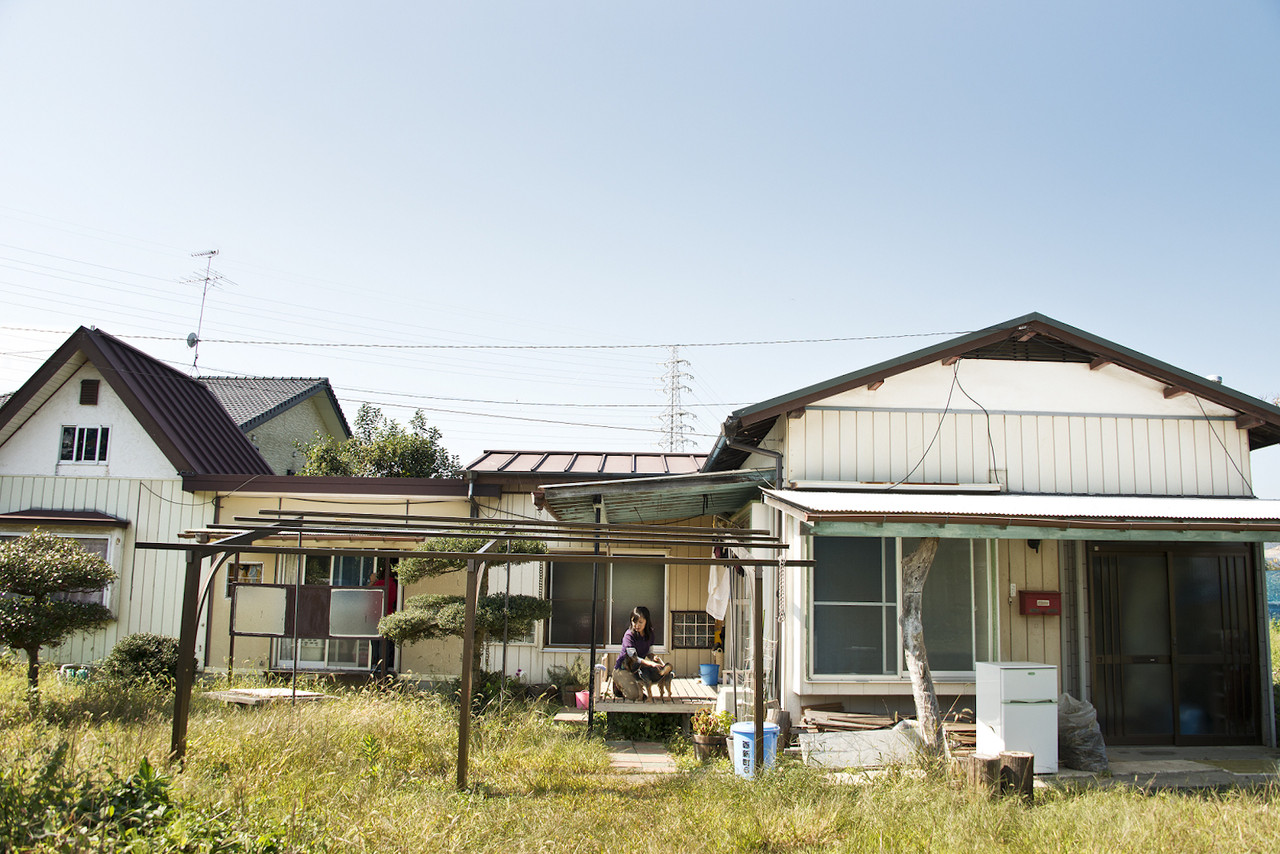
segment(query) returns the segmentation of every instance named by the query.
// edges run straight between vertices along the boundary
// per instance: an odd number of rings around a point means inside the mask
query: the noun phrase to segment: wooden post
[[[1006,751],[999,753],[1001,789],[1004,794],[1019,794],[1028,805],[1034,799],[1034,754],[1028,752]]]
[[[457,787],[460,792],[467,788],[469,736],[471,719],[472,675],[472,664],[478,592],[477,583],[479,575],[479,565],[477,560],[469,560],[467,566],[461,680],[457,759]]]
[[[200,575],[202,560],[196,551],[187,551],[187,557],[179,642],[179,654],[177,666],[170,758],[175,761],[181,761],[185,754],[188,721],[194,680],[194,664],[200,591]]]
[[[946,752],[940,711],[935,687],[931,677],[924,640],[922,597],[925,583],[940,542],[936,536],[922,539],[916,550],[902,561],[902,586],[903,608],[900,621],[903,642],[917,715],[927,750],[935,756],[942,756]]]

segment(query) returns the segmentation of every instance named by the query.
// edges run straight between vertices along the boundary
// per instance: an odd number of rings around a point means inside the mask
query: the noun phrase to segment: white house
[[[1096,704],[1108,743],[1274,743],[1262,546],[1280,530],[1280,502],[1255,500],[1250,484],[1249,451],[1280,442],[1280,408],[1034,313],[732,412],[699,475],[687,478],[546,485],[539,500],[559,518],[583,520],[594,505],[610,523],[660,522],[682,513],[695,525],[722,519],[783,536],[792,559],[813,559],[817,565],[769,572],[764,581],[766,695],[797,716],[805,705],[838,702],[848,711],[912,710],[898,621],[902,606],[901,561],[922,536],[943,538],[924,593],[925,642],[942,704],[972,709],[976,661],[1032,660],[1057,665],[1062,689]],[[736,667],[747,666],[751,585],[735,584],[729,631],[740,639]],[[667,559],[666,589],[683,589],[692,573]],[[723,480],[753,473],[770,479],[764,488]]]
[[[296,440],[309,441],[317,430],[344,438],[350,434],[326,380],[280,381],[252,377],[248,382],[265,392],[258,412],[250,402],[239,406],[240,426],[202,380],[187,376],[101,330],[80,327],[20,389],[0,403],[0,536],[19,536],[37,526],[68,536],[106,557],[118,573],[118,581],[100,594],[118,620],[105,630],[75,637],[47,655],[54,661],[88,662],[103,657],[120,637],[141,631],[177,636],[183,571],[181,555],[133,550],[135,541],[172,540],[180,531],[208,524],[217,513],[215,493],[183,491],[183,475],[228,475],[245,485],[274,472],[249,435],[257,432],[278,446],[293,425]],[[233,380],[211,381],[226,396]],[[299,417],[299,403],[308,411]]]

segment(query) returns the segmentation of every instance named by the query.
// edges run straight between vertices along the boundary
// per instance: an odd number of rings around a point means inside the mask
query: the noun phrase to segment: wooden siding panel
[[[1118,494],[1131,495],[1136,493],[1136,483],[1134,427],[1133,418],[1116,419],[1117,476],[1116,474]]]
[[[855,479],[865,481],[876,481],[876,457],[877,451],[874,428],[875,413],[860,412],[855,415],[856,431],[855,449],[856,453]]]
[[[1050,416],[1042,416],[1036,419],[1036,435],[1035,440],[1038,456],[1037,464],[1038,468],[1037,491],[1044,492],[1057,492],[1056,455],[1054,441],[1054,418]]]
[[[803,459],[804,479],[824,480],[823,469],[824,453],[823,440],[823,412],[808,412],[800,420],[803,429],[805,445]]]
[[[1152,452],[1150,442],[1150,421],[1146,419],[1136,419],[1131,424],[1133,444],[1134,480],[1134,494],[1148,495],[1153,493]]]
[[[938,476],[941,482],[948,483],[959,483],[958,434],[958,422],[961,417],[949,415],[941,419],[937,456]]]
[[[1034,416],[1021,416],[1019,420],[1019,441],[1021,449],[1023,491],[1034,492],[1044,491],[1040,473],[1040,457],[1038,427],[1038,418]]]
[[[965,413],[954,416],[954,424],[953,441],[955,457],[953,473],[957,483],[979,483],[986,482],[985,467],[979,468],[977,463],[979,448],[975,433],[974,416]]]
[[[1104,490],[1104,481],[1102,467],[1103,458],[1102,449],[1102,432],[1100,420],[1092,418],[1084,418],[1085,439],[1084,443],[1086,472],[1085,491],[1090,494],[1098,494]]]
[[[858,453],[857,441],[858,435],[858,413],[842,411],[834,414],[838,417],[836,429],[840,437],[839,452],[837,456],[838,463],[835,475],[841,480],[859,480]]]
[[[842,446],[840,430],[841,412],[837,411],[823,411],[816,414],[820,420],[821,440],[822,445],[820,457],[820,480],[841,480],[841,468]],[[809,413],[811,417],[816,413]]]
[[[874,464],[872,480],[876,482],[887,482],[891,481],[892,463],[892,420],[888,412],[874,412],[873,416],[874,452]]]
[[[1166,455],[1166,436],[1167,430],[1165,422],[1157,421],[1147,421],[1147,434],[1150,451],[1149,462],[1149,470],[1151,477],[1151,494],[1161,495],[1170,493],[1170,485],[1169,468]]]
[[[1116,418],[1106,417],[1099,419],[1100,453],[1100,473],[1102,485],[1102,492],[1109,494],[1115,494],[1119,492],[1121,479],[1119,469],[1118,426]]]

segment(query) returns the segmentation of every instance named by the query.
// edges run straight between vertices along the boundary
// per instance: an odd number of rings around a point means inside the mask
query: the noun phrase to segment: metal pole
[[[763,627],[763,567],[756,566],[754,570],[753,647],[753,683],[755,738],[755,753],[754,766],[756,773],[760,773],[763,767],[764,747],[763,741],[764,731],[764,708]]]
[[[200,570],[203,559],[194,551],[188,551],[183,593],[183,603],[179,643],[179,656],[175,689],[174,712],[170,757],[176,761],[181,761],[185,754],[188,721],[194,680],[194,665],[200,586]]]
[[[460,700],[458,747],[457,754],[457,787],[460,792],[467,788],[469,736],[471,719],[472,672],[472,660],[474,652],[474,637],[477,602],[477,584],[479,564],[476,560],[469,560],[467,566],[466,588]]]
[[[504,618],[503,633],[502,666],[501,670],[502,678],[505,681],[507,677],[507,658],[509,638],[509,611],[511,562],[509,558],[506,565],[506,582],[504,598]]]
[[[595,677],[595,667],[597,628],[597,609],[599,573],[599,562],[593,562],[593,591],[590,621],[590,648],[588,664],[588,702],[587,733],[589,737],[593,734],[594,705],[594,697],[596,692]],[[599,496],[597,496],[595,506],[595,521],[598,525],[601,521],[602,509]],[[594,554],[599,555],[600,551],[599,537],[597,533],[594,545]]]
[[[295,582],[293,616],[293,648],[291,681],[292,685],[291,704],[296,705],[297,691],[298,661],[300,653],[300,645],[298,633],[298,622],[300,598],[300,589],[305,568],[305,556],[299,553],[295,576]],[[303,535],[299,532],[297,545],[301,548]]]

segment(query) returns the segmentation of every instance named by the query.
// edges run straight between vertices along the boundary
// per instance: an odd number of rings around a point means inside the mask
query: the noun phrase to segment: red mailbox
[[[1023,615],[1061,615],[1061,593],[1057,591],[1019,591],[1019,613]]]

